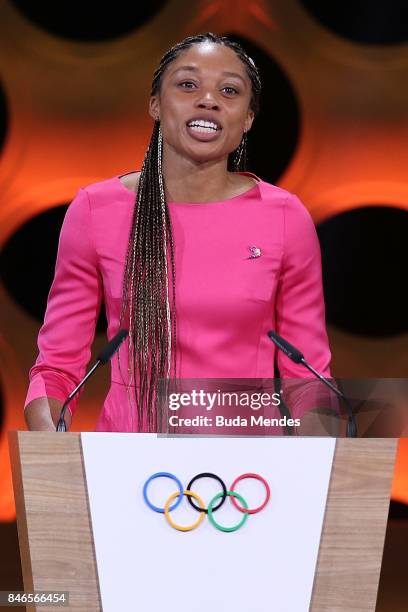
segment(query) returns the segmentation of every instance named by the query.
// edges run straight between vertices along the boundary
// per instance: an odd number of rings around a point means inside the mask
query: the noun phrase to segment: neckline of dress
[[[236,200],[240,198],[245,198],[251,196],[253,191],[259,189],[259,185],[261,180],[258,176],[253,173],[247,171],[236,173],[244,176],[248,176],[255,179],[256,183],[254,185],[244,192],[235,196],[234,196],[220,200],[216,200],[205,202],[180,202],[168,201],[167,204],[177,205],[198,206],[204,206],[208,205],[228,203],[232,201]],[[122,188],[129,194],[135,196],[135,192],[129,189],[124,185],[120,179],[120,177],[127,175],[115,175],[112,179],[117,181]]]

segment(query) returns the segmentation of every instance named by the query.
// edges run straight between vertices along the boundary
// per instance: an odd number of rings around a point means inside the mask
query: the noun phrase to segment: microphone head
[[[304,359],[303,354],[286,340],[274,332],[273,330],[268,331],[268,335],[272,342],[289,358],[296,363],[301,363]]]
[[[112,357],[122,343],[128,335],[128,330],[124,329],[121,329],[108,343],[101,351],[96,359],[102,364],[106,364]]]

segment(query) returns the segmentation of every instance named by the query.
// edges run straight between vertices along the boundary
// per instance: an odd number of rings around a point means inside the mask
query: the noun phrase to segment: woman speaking
[[[97,424],[97,431],[147,432],[157,430],[155,402],[159,378],[274,378],[275,348],[266,334],[271,328],[301,349],[308,361],[329,377],[330,352],[326,333],[319,244],[310,214],[296,196],[245,171],[246,141],[258,109],[261,86],[258,69],[241,47],[227,38],[209,33],[190,37],[177,44],[163,56],[153,78],[149,108],[154,124],[151,139],[140,171],[114,177],[80,188],[68,209],[61,231],[54,281],[49,294],[45,319],[38,336],[39,355],[31,371],[25,408],[26,420],[30,429],[53,430],[63,402],[85,373],[101,302],[105,303],[109,339],[122,327],[129,329],[129,336],[112,362],[111,385]],[[304,368],[278,353],[277,362],[281,378],[305,378]],[[76,403],[72,401],[67,419],[68,426]]]

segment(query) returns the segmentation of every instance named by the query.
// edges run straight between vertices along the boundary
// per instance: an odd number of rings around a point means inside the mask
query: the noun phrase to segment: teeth
[[[216,131],[220,128],[215,123],[203,120],[194,120],[188,123],[189,128],[190,127],[197,128],[203,128],[206,130],[210,129]]]
[[[204,127],[192,125],[191,128],[193,130],[202,133],[209,133],[216,132],[217,130],[213,128],[208,127]]]

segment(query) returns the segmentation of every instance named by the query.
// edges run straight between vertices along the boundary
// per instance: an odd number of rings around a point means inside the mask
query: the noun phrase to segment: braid
[[[162,138],[159,121],[155,121],[150,143],[146,152],[141,171],[129,239],[124,273],[120,325],[127,324],[129,329],[129,361],[128,386],[134,386],[138,418],[138,428],[153,432],[157,429],[157,407],[159,379],[168,379],[176,376],[176,285],[174,243],[170,217],[165,195],[165,188],[162,170]],[[159,92],[162,76],[168,65],[184,50],[195,44],[210,42],[227,46],[235,52],[244,64],[252,84],[251,108],[256,115],[258,111],[261,83],[258,71],[253,61],[237,43],[211,33],[206,33],[186,38],[171,48],[162,58],[153,76],[151,95],[155,95]],[[228,168],[239,172],[245,169],[245,148],[246,134],[241,145],[229,155]]]
[[[174,247],[168,211],[164,196],[164,189],[161,170],[161,138],[160,125],[157,121],[154,126],[151,140],[143,164],[140,177],[136,205],[134,209],[125,267],[122,304],[120,317],[121,325],[128,316],[129,334],[129,384],[134,383],[139,428],[147,415],[147,431],[154,431],[156,426],[154,410],[148,409],[155,404],[155,395],[158,379],[170,377],[171,363],[172,318],[175,312],[175,280]],[[172,309],[169,303],[169,285],[167,259],[169,249],[173,292]]]

